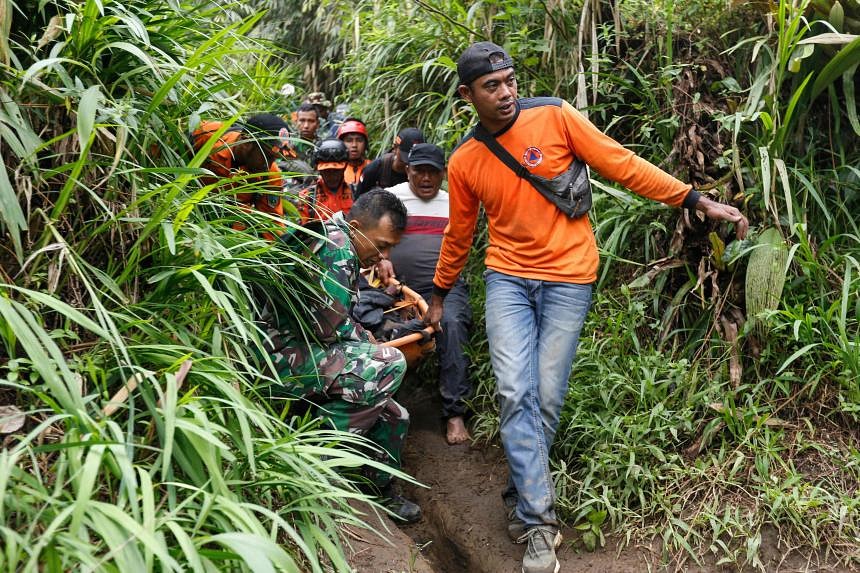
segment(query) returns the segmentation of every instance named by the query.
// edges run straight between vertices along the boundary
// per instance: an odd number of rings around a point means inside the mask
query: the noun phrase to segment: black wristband
[[[444,299],[450,291],[452,289],[448,288],[449,289],[442,288],[434,284],[432,292],[432,295],[436,295]]]
[[[701,194],[694,189],[692,187],[684,199],[682,206],[683,208],[694,209],[699,201]]]

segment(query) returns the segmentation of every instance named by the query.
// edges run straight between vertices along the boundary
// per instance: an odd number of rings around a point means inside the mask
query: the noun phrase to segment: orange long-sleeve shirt
[[[468,135],[451,155],[448,166],[450,217],[445,233],[434,279],[437,293],[443,294],[452,287],[465,265],[477,220],[479,204],[483,204],[488,218],[489,242],[485,263],[488,268],[510,275],[539,280],[585,284],[596,281],[598,262],[598,251],[588,216],[570,219],[544,197],[527,181],[519,177],[507,167],[482,143]],[[618,182],[638,194],[674,206],[693,206],[698,197],[689,184],[685,184],[635,154],[604,134],[569,104],[557,98],[529,98],[519,100],[517,115],[508,127],[495,135],[502,146],[533,173],[548,178],[558,175],[577,157],[606,178]]]
[[[247,167],[238,163],[231,148],[241,143],[241,132],[237,130],[228,130],[221,135],[203,166],[210,170],[218,177],[229,179],[233,177],[238,170],[247,170]],[[279,193],[283,184],[279,168],[276,163],[272,162],[269,167],[270,175],[259,177],[260,182],[268,180],[268,186],[274,193],[236,193],[236,200],[241,203],[280,217],[284,216],[283,206]],[[198,149],[206,143],[223,124],[218,121],[203,121],[200,125],[191,135],[194,148]],[[200,178],[204,184],[212,184],[217,178],[210,177]]]

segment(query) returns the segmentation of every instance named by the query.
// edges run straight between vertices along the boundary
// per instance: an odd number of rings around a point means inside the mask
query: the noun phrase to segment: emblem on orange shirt
[[[540,149],[532,146],[526,149],[523,155],[523,161],[526,166],[531,167],[536,167],[541,163],[543,159],[543,155]]]

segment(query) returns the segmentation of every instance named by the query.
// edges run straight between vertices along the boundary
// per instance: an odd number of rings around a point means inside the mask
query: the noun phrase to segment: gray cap
[[[457,62],[457,68],[460,84],[468,85],[480,76],[500,70],[514,67],[513,60],[503,48],[494,43],[487,41],[472,44],[463,52]]]

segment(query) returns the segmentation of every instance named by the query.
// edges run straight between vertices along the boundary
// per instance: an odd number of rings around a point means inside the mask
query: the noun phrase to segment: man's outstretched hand
[[[736,238],[740,240],[746,236],[749,226],[748,220],[738,209],[733,206],[714,201],[702,195],[696,205],[696,209],[704,214],[709,218],[735,223]]]

